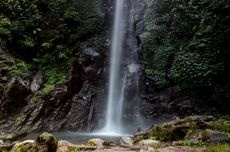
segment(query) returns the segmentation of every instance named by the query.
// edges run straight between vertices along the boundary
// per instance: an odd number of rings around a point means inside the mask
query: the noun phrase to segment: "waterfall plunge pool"
[[[115,142],[119,140],[122,137],[131,137],[131,135],[111,134],[109,134],[101,132],[90,133],[72,132],[50,132],[59,140],[65,140],[70,142],[74,144],[86,144],[89,139],[95,138],[99,138],[105,141],[111,142]],[[23,138],[22,140],[27,140],[31,139],[35,140],[37,136],[41,134],[43,132],[38,132],[40,133],[32,133]]]

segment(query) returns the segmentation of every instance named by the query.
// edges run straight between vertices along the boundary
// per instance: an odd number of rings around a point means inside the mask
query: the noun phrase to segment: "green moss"
[[[15,123],[18,125],[23,122],[23,118],[19,115],[16,115],[15,118]]]
[[[79,151],[78,148],[70,146],[67,151],[68,152],[81,152],[83,151]]]
[[[230,131],[230,127],[228,126],[226,126],[220,123],[216,122],[212,122],[208,124],[207,124],[210,129],[217,130],[229,133]]]
[[[92,146],[96,146],[96,145],[93,141],[89,140],[87,143],[87,145]]]
[[[46,148],[48,152],[49,151],[56,151],[58,146],[58,141],[52,134],[45,132],[43,133],[37,137],[36,142],[37,144],[42,146]]]
[[[156,126],[152,128],[148,138],[155,138],[156,140],[165,141],[172,141],[176,140],[177,137],[176,137],[174,133],[174,129],[171,125],[171,127],[164,127]]]
[[[229,152],[230,148],[230,145],[228,144],[218,144],[216,145],[208,145],[206,146],[207,150],[207,152]]]
[[[41,100],[42,96],[38,95],[34,95],[31,99],[31,101],[35,103]]]
[[[215,118],[215,120],[208,123],[206,123],[207,127],[210,129],[211,129],[223,132],[227,134],[227,135],[230,134],[230,120],[229,122],[230,118],[229,120],[230,116],[228,115],[224,115],[226,116],[219,116]]]
[[[143,135],[137,135],[139,136],[135,136],[134,141],[134,143],[136,143],[140,141],[145,139]]]
[[[65,83],[70,77],[72,71],[73,65],[76,60],[76,58],[74,57],[70,57],[68,58],[65,54],[59,55],[60,59],[56,59],[56,57],[54,57],[48,54],[45,55],[40,57],[36,59],[34,59],[34,64],[37,65],[38,65],[38,67],[43,73],[44,78],[45,82],[44,87],[39,91],[40,95],[42,95],[50,93],[56,86],[57,85]],[[63,49],[63,46],[59,46],[59,49]]]
[[[42,95],[47,94],[54,90],[55,88],[55,84],[51,84],[53,85],[46,85],[40,92]]]
[[[28,143],[26,144],[21,145],[17,148],[16,148],[15,152],[34,152],[39,150],[38,147],[37,148],[35,143]],[[42,148],[43,152],[47,151],[46,150]]]

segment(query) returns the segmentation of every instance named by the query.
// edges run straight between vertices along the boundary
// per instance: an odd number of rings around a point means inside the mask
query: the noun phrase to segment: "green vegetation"
[[[15,149],[15,152],[31,152],[38,151],[38,148],[37,148],[35,143],[26,143],[28,144],[23,144],[19,146]],[[45,151],[43,148],[44,148],[42,145],[42,149]]]
[[[227,114],[226,116],[216,117],[209,117],[203,116],[193,117],[189,117],[182,119],[171,121],[171,122],[158,125],[154,125],[147,133],[144,133],[134,137],[134,143],[138,142],[144,139],[148,139],[159,140],[164,143],[162,145],[185,146],[196,148],[201,148],[208,152],[228,152],[230,148],[229,144],[228,144],[230,140],[227,136],[220,141],[220,137],[230,134],[229,127],[229,117]],[[216,135],[211,133],[215,132]]]
[[[155,125],[149,130],[148,134],[136,136],[134,140],[137,142],[146,138],[150,139],[159,140],[165,142],[170,142],[174,141],[183,140],[185,144],[190,146],[195,143],[191,143],[191,137],[197,136],[199,141],[196,145],[200,145],[198,146],[204,145],[207,140],[208,137],[207,133],[208,135],[207,129],[209,129],[222,132],[223,133],[228,136],[230,132],[229,117],[229,116],[224,117],[226,118],[221,118],[201,117],[189,117],[168,123],[163,124],[159,125]]]
[[[20,59],[10,59],[12,60],[5,61],[4,64],[6,65],[7,75],[10,77],[18,76],[22,76],[26,73],[28,72],[31,67],[31,65],[26,63],[26,62]]]
[[[189,1],[179,0],[167,0],[163,1],[159,0],[154,0],[148,10],[145,16],[145,23],[146,30],[142,37],[143,37],[145,58],[148,62],[146,74],[154,79],[154,84],[159,88],[163,88],[167,86],[176,84],[177,88],[186,89],[198,89],[210,87],[214,84],[216,79],[224,70],[229,62],[229,56],[230,52],[229,48],[230,33],[229,26],[230,20],[229,16],[230,12],[229,0],[207,0],[201,1],[193,0]]]
[[[225,132],[229,137],[230,133],[230,117],[229,115],[225,115],[227,116],[218,117],[213,121],[207,124],[209,128],[213,129],[214,130],[219,130]]]
[[[54,89],[55,85],[63,83],[68,78],[67,74],[71,72],[72,66],[78,55],[81,40],[89,37],[100,29],[103,23],[102,2],[101,0],[45,0],[0,0],[0,38],[4,39],[7,43],[7,47],[11,54],[17,59],[8,63],[8,72],[10,76],[21,76],[29,71],[35,71],[39,70],[43,72],[46,84],[41,93],[47,93]]]
[[[15,118],[15,123],[18,124],[22,123],[23,119],[20,115],[16,115]]]
[[[87,145],[92,146],[96,146],[96,145],[93,141],[89,140],[88,142],[87,140]]]
[[[71,146],[70,146],[67,152],[84,152],[79,150],[78,149],[78,148]]]
[[[51,134],[47,132],[45,132],[43,133],[37,137],[35,142],[38,146],[39,145],[43,146],[45,150],[42,151],[56,151],[58,147],[58,140]]]
[[[228,144],[217,144],[215,145],[208,145],[206,146],[207,150],[207,152],[229,152],[230,148],[230,145]]]

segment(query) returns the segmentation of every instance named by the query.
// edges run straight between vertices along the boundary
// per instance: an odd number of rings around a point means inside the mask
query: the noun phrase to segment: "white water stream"
[[[106,122],[105,126],[103,130],[109,134],[120,134],[122,131],[121,121],[121,117],[123,101],[123,90],[120,82],[121,80],[120,76],[121,56],[123,46],[124,30],[124,20],[123,18],[124,0],[116,0],[115,18],[114,23],[112,38],[111,56],[110,58],[111,64],[110,68],[109,85],[108,101],[107,105],[106,116]]]
[[[133,129],[137,129],[141,122],[139,111],[139,105],[140,101],[139,92],[140,70],[140,66],[138,62],[138,54],[137,43],[135,35],[134,24],[135,11],[134,7],[135,1],[121,0],[116,0],[115,9],[115,15],[113,24],[112,41],[111,51],[110,58],[110,63],[108,96],[107,101],[105,125],[99,134],[116,135],[123,135],[129,132]]]

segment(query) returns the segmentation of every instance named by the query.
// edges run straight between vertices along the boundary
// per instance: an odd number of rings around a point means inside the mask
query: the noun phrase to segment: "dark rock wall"
[[[129,0],[125,2],[125,7],[124,15],[125,21],[125,35],[122,56],[121,71],[121,75],[126,75],[125,79],[124,98],[123,111],[122,116],[123,126],[126,126],[127,131],[134,130],[138,128],[137,126],[141,126],[141,120],[139,111],[140,103],[141,102],[140,95],[144,89],[144,63],[142,50],[141,46],[140,35],[144,30],[144,21],[143,23],[144,12],[147,7],[147,1]],[[92,110],[93,117],[90,127],[93,130],[102,129],[105,123],[105,114],[106,110],[108,85],[109,67],[109,57],[111,38],[111,34],[115,8],[114,6],[115,0],[111,1],[105,1],[106,18],[108,19],[106,23],[107,37],[110,43],[107,47],[107,58],[104,70],[104,74],[105,78],[98,83],[101,84],[100,88],[97,92],[97,96],[94,102],[93,111]],[[129,72],[129,66],[133,66],[135,71]]]
[[[71,76],[64,84],[56,86],[52,92],[47,95],[35,97],[36,91],[42,81],[42,73],[34,74],[22,78],[18,77],[11,80],[11,82],[5,87],[8,88],[4,91],[0,101],[1,108],[0,117],[1,117],[0,124],[0,130],[2,131],[29,130],[33,131],[46,130],[50,131],[67,130],[77,130],[86,131],[87,127],[88,119],[90,112],[90,108],[95,98],[97,82],[101,77],[105,59],[103,47],[93,45],[88,42],[82,43],[81,51],[79,54],[79,60],[74,64]],[[105,39],[96,37],[97,41],[100,39],[101,44]]]

